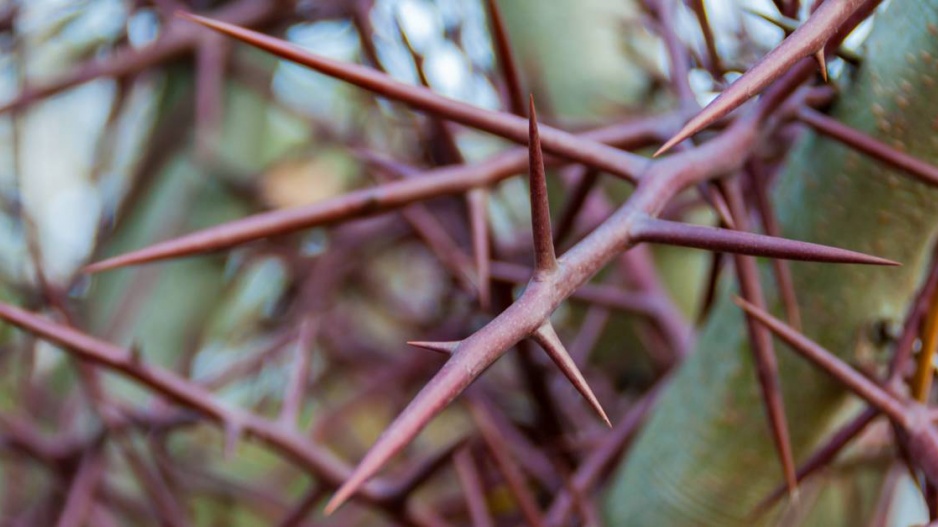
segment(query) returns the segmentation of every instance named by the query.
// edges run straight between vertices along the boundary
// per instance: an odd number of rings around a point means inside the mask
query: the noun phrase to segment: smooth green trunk
[[[647,526],[688,525],[752,525],[748,513],[783,478],[768,431],[741,312],[729,301],[733,290],[725,287],[710,319],[703,328],[694,354],[681,368],[615,477],[604,508],[611,525]],[[805,333],[853,364],[869,360],[880,348],[873,342],[874,328],[883,321],[901,321],[921,279],[938,226],[938,192],[885,167],[828,139],[810,135],[795,149],[775,193],[775,203],[784,236],[863,251],[903,262],[899,268],[791,263]],[[894,1],[876,20],[864,50],[865,60],[854,80],[846,82],[832,116],[934,164],[938,161],[938,3],[931,0]],[[841,387],[777,343],[777,350],[795,457],[804,460],[836,417],[847,398]],[[771,276],[764,274],[763,285],[771,291]]]

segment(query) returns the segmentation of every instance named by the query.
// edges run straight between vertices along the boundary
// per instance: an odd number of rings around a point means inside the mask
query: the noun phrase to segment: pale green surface
[[[686,525],[752,525],[745,517],[755,503],[783,479],[769,435],[740,312],[729,300],[731,292],[725,288],[710,320],[702,332],[694,356],[681,368],[615,479],[605,507],[611,525],[649,526]],[[858,350],[868,348],[869,326],[882,319],[901,320],[920,278],[938,225],[934,213],[938,192],[908,180],[831,141],[810,137],[800,146],[776,193],[776,205],[785,236],[859,250],[901,261],[904,267],[892,268],[794,263],[791,267],[807,334],[844,358],[854,361]],[[866,63],[853,85],[846,87],[833,116],[847,124],[881,136],[932,163],[938,162],[937,130],[938,98],[933,96],[938,50],[938,4],[924,0],[896,3],[878,19],[866,48]],[[795,456],[803,460],[845,399],[838,386],[779,344],[777,348]],[[845,525],[852,520],[837,516]],[[878,122],[874,111],[886,119]]]
[[[570,118],[587,119],[608,116],[609,105],[634,102],[647,82],[647,76],[637,65],[638,61],[626,52],[626,41],[646,55],[650,55],[651,35],[623,31],[625,19],[636,16],[635,2],[610,2],[603,0],[566,0],[546,2],[535,0],[514,0],[497,2],[503,13],[517,62],[528,77],[528,89],[542,89],[548,92],[535,94],[546,98],[545,104],[559,115]],[[650,62],[649,56],[642,56],[641,61]]]

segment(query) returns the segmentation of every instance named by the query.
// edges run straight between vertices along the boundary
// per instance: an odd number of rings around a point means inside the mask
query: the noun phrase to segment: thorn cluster
[[[513,518],[537,526],[564,526],[575,515],[587,522],[596,515],[591,498],[648,414],[691,345],[694,330],[666,294],[647,247],[653,243],[713,252],[701,319],[706,317],[725,267],[733,270],[765,411],[784,482],[755,512],[762,513],[787,492],[795,498],[800,481],[829,463],[880,414],[889,419],[910,468],[923,477],[925,494],[938,491],[938,434],[928,402],[938,341],[938,266],[933,270],[897,344],[889,379],[880,384],[858,372],[800,332],[801,314],[787,261],[893,266],[900,262],[847,249],[782,237],[770,198],[774,162],[763,153],[794,122],[927,184],[938,185],[938,168],[821,113],[812,87],[814,60],[826,84],[828,58],[859,62],[840,46],[844,37],[878,5],[876,0],[834,0],[818,3],[804,23],[797,26],[798,0],[776,0],[779,15],[764,17],[786,30],[787,37],[698,114],[688,75],[693,67],[704,67],[719,85],[727,66],[718,53],[703,1],[687,1],[700,26],[704,49],[690,49],[674,31],[680,5],[667,0],[648,0],[644,6],[668,53],[668,86],[681,110],[576,133],[540,124],[532,95],[525,106],[523,79],[497,1],[485,0],[506,111],[484,110],[437,94],[423,69],[424,59],[398,23],[399,37],[410,53],[420,86],[397,81],[384,69],[372,36],[367,1],[321,9],[330,16],[350,19],[358,31],[368,68],[323,57],[256,30],[291,21],[280,0],[236,0],[208,15],[179,12],[167,19],[163,37],[147,48],[123,48],[106,61],[94,60],[47,84],[31,86],[0,108],[10,113],[97,77],[125,78],[188,54],[196,57],[195,108],[194,114],[199,166],[212,168],[223,122],[225,82],[241,69],[231,39],[363,89],[394,104],[391,112],[416,125],[414,134],[427,148],[421,161],[391,159],[360,138],[345,141],[342,148],[370,172],[377,183],[299,207],[264,211],[88,264],[87,274],[252,245],[248,255],[284,254],[296,282],[273,339],[249,355],[202,379],[192,377],[190,354],[178,371],[151,363],[138,345],[125,349],[82,330],[65,294],[47,281],[31,239],[40,300],[33,312],[0,302],[0,319],[63,349],[78,359],[77,380],[103,428],[91,438],[77,433],[49,442],[37,423],[0,413],[0,444],[49,466],[68,485],[61,517],[81,525],[119,491],[108,476],[108,441],[114,441],[150,502],[122,501],[156,510],[163,524],[185,524],[186,507],[176,486],[183,469],[156,470],[124,430],[165,431],[203,420],[216,424],[226,461],[239,456],[244,440],[259,442],[315,479],[301,498],[278,515],[280,525],[300,524],[331,491],[323,512],[354,518],[355,507],[341,507],[351,500],[405,526],[447,525],[446,511],[458,510],[476,526],[506,523],[489,505],[494,480],[503,482],[518,510]],[[414,331],[434,330],[406,344],[438,352],[440,356],[379,350],[358,335],[359,319],[332,309],[337,289],[373,257],[363,247],[413,237],[470,300],[473,318],[457,310]],[[800,467],[794,461],[772,334],[869,404]],[[613,377],[593,371],[587,360],[613,313],[637,320],[635,333],[655,365],[653,386],[633,401],[617,393]],[[432,375],[352,468],[324,440],[346,433],[348,415],[377,396],[398,403],[396,386],[408,388]],[[488,213],[495,184],[527,172],[531,219],[531,242],[508,247],[494,236]],[[289,368],[273,414],[227,403],[220,391],[285,357]],[[391,466],[429,423],[459,399],[472,424],[468,433],[403,468]],[[362,368],[369,381],[331,414],[309,417],[307,401],[346,366]],[[515,357],[539,416],[533,424],[511,417],[500,404],[516,385],[501,371],[484,372],[516,347]],[[486,160],[467,163],[456,140],[465,127],[497,136],[519,145]],[[142,409],[121,402],[108,391],[101,369],[129,379],[162,401]],[[323,225],[334,227],[329,251],[315,258],[301,254],[280,237]],[[756,259],[769,258],[787,324],[770,314]],[[417,490],[432,478],[442,479],[450,466],[459,491],[427,507]],[[579,334],[573,340],[554,314],[567,299],[589,307]],[[598,185],[606,174],[634,187],[623,203],[610,203]],[[608,428],[582,416],[582,404],[556,395],[567,381]],[[548,180],[566,189],[565,205],[552,226]],[[922,342],[908,397],[901,395],[916,338]],[[686,210],[710,209],[719,227],[688,222]],[[621,281],[593,279],[614,261]],[[688,139],[717,123],[720,130],[693,145]],[[168,456],[162,437],[152,443],[154,460]],[[651,158],[635,152],[661,145]],[[239,189],[256,200],[256,188]]]

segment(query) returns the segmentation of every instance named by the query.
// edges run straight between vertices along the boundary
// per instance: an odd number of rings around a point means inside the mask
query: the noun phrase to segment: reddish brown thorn
[[[181,24],[168,23],[161,31],[161,37],[151,44],[138,48],[131,45],[122,46],[110,53],[106,59],[93,58],[46,82],[26,88],[12,99],[0,106],[0,114],[18,110],[38,101],[47,99],[69,89],[100,78],[124,78],[146,70],[184,55],[198,45],[201,37],[195,32],[186,30]],[[254,26],[268,24],[273,20],[287,16],[277,1],[240,0],[226,3],[225,7],[212,12],[214,17],[239,25]]]
[[[64,348],[78,357],[105,367],[142,384],[161,396],[194,410],[225,427],[226,442],[230,445],[243,432],[269,445],[285,456],[291,458],[330,485],[335,485],[348,474],[348,469],[331,454],[294,432],[278,426],[273,422],[256,415],[234,410],[222,403],[203,387],[170,371],[154,366],[136,366],[130,360],[127,351],[69,327],[48,320],[38,315],[0,302],[0,318],[41,338]],[[375,488],[366,488],[363,493],[372,503],[379,503],[378,493]]]
[[[244,433],[243,425],[235,420],[229,420],[224,423],[224,443],[223,454],[225,460],[231,460],[234,456],[238,445]]]
[[[784,31],[786,35],[795,31],[799,25],[799,21],[793,18],[786,16],[774,16],[754,10],[755,9],[744,8],[744,11],[751,15],[757,16]],[[836,55],[845,61],[855,65],[862,63],[862,57],[856,53],[844,47],[840,47],[835,51]]]
[[[473,253],[477,274],[477,286],[479,303],[483,310],[488,310],[491,304],[491,261],[488,216],[488,204],[489,192],[487,188],[477,188],[469,191],[467,197]]]
[[[708,70],[715,79],[721,78],[723,71],[723,67],[719,53],[717,49],[715,40],[712,28],[709,22],[707,12],[703,0],[690,0],[688,3],[698,21],[704,41],[707,52],[708,60],[706,66]]]
[[[104,474],[105,460],[99,445],[95,445],[82,456],[81,462],[72,480],[71,485],[56,526],[61,527],[79,527],[85,523],[95,501],[95,494]]]
[[[877,410],[869,408],[838,430],[806,461],[797,469],[796,478],[799,483],[822,468],[829,465],[832,460],[842,451],[845,446],[862,432],[879,414]],[[753,515],[758,517],[767,512],[769,508],[785,494],[786,484],[782,483],[755,507]]]
[[[894,461],[883,479],[879,492],[879,496],[867,527],[888,527],[895,524],[894,519],[896,515],[896,504],[897,492],[900,492],[900,485],[904,483],[904,479],[908,474],[908,467],[899,461]]]
[[[438,414],[495,360],[503,354],[505,348],[496,348],[480,345],[484,341],[481,333],[477,332],[462,342],[439,372],[422,388],[410,403],[384,431],[355,469],[326,505],[325,512],[329,515],[351,497],[393,457],[415,438],[431,419]]]
[[[873,265],[901,265],[897,262],[853,251],[812,243],[750,233],[663,220],[647,217],[633,223],[632,232],[632,240],[645,242],[658,243],[725,252],[793,260],[838,263],[847,263]]]
[[[466,444],[466,439],[461,439],[437,451],[407,470],[406,474],[395,484],[391,492],[392,500],[396,500],[402,503],[417,489],[431,478],[451,460],[455,452],[459,450]]]
[[[313,483],[303,496],[283,517],[276,525],[276,527],[297,527],[311,514],[314,507],[324,496],[327,490],[324,486],[318,483]]]
[[[531,336],[546,352],[562,372],[587,401],[594,410],[608,426],[612,426],[607,415],[577,366],[566,350],[552,326],[548,323],[543,325]]]
[[[455,352],[461,341],[432,342],[430,341],[407,341],[408,345],[441,353],[446,355],[450,355]]]
[[[579,301],[610,309],[636,314],[647,317],[652,318],[660,314],[660,307],[654,295],[643,292],[628,291],[610,285],[596,284],[584,284],[571,294],[570,300]],[[492,266],[492,274],[494,279],[498,281],[518,284],[522,284],[530,280],[532,273],[531,269],[526,266],[497,261],[493,261]]]
[[[767,327],[780,338],[791,346],[793,350],[822,369],[887,416],[894,422],[905,422],[905,409],[902,404],[882,388],[859,373],[825,349],[766,312],[736,296],[733,301],[749,314]]]
[[[234,25],[191,14],[180,12],[179,16],[245,42],[277,56],[366,89],[384,97],[403,102],[422,111],[503,137],[522,144],[528,140],[525,120],[514,115],[487,110],[441,96],[424,87],[414,86],[395,80],[387,75],[359,65],[343,63],[312,54],[285,41]],[[545,127],[542,131],[545,150],[553,154],[593,165],[609,173],[634,181],[647,167],[649,159],[555,129]]]
[[[529,173],[530,197],[535,259],[535,280],[552,273],[557,269],[557,262],[554,250],[549,207],[545,169],[538,128],[536,111],[532,95],[529,101]]]
[[[223,118],[223,111],[225,92],[225,72],[229,54],[230,42],[226,42],[221,35],[214,34],[202,38],[197,50],[196,67],[196,116],[197,156],[202,161],[210,161],[215,153]]]
[[[524,518],[530,527],[544,527],[541,511],[537,508],[537,503],[526,483],[522,472],[512,456],[503,437],[493,422],[490,409],[480,402],[473,401],[469,405],[470,412],[493,458],[509,489],[515,498]]]
[[[676,24],[675,10],[677,3],[671,0],[643,3],[653,17],[656,26],[656,31],[662,40],[667,55],[668,69],[668,79],[675,96],[683,107],[691,107],[695,109],[699,107],[689,81],[688,73],[691,69],[690,57],[686,46],[676,33]]]
[[[826,83],[829,81],[828,76],[828,71],[827,69],[825,51],[823,47],[815,52],[813,56],[822,76],[823,81]]]
[[[600,444],[586,456],[576,469],[572,483],[580,493],[588,495],[604,474],[608,473],[610,465],[621,459],[621,454],[654,407],[658,398],[672,376],[666,376],[660,380],[638,400],[618,419],[615,427],[605,436]],[[557,493],[547,515],[547,523],[552,526],[567,525],[566,521],[567,517],[575,505],[573,496],[566,492]]]
[[[464,290],[471,294],[477,290],[477,285],[473,280],[471,265],[468,258],[453,239],[447,230],[439,221],[434,213],[422,203],[413,203],[402,208],[399,212],[436,257],[452,275]],[[399,175],[407,177],[414,176],[418,170],[388,162],[384,159],[369,153],[365,153],[359,150],[358,154],[370,164],[378,168],[373,174],[382,182],[386,183],[392,180],[384,173],[389,170]]]
[[[560,245],[573,231],[577,219],[586,202],[589,195],[595,186],[599,179],[599,172],[593,169],[581,166],[578,173],[579,177],[575,179],[572,191],[568,191],[569,197],[560,215],[560,218],[555,227],[553,238],[556,245]]]
[[[772,259],[772,265],[777,287],[786,315],[788,323],[796,330],[801,331],[801,323],[800,312],[789,266],[786,261],[778,259]],[[771,236],[780,236],[781,230],[765,185],[764,177],[757,164],[750,164],[749,179],[760,219],[765,233]]]
[[[458,479],[462,488],[472,525],[479,527],[493,527],[494,523],[488,511],[485,496],[485,492],[480,475],[468,447],[464,447],[455,454],[454,463]]]
[[[793,498],[797,497],[797,484],[794,461],[781,389],[777,362],[771,336],[766,328],[747,318],[747,324],[757,377],[772,435],[789,492]],[[754,305],[761,307],[766,304],[759,277],[759,272],[754,258],[738,254],[734,255],[735,269],[742,296]],[[730,211],[742,231],[748,230],[747,213],[738,184],[728,182],[724,180],[717,183],[725,196]]]
[[[938,167],[895,149],[891,146],[835,120],[815,110],[806,107],[799,110],[797,115],[798,119],[807,124],[820,133],[841,142],[851,148],[857,151],[902,171],[929,185],[938,186]]]
[[[511,49],[510,40],[500,11],[495,0],[485,0],[491,25],[491,30],[496,57],[506,86],[509,102],[509,110],[514,114],[523,117],[525,108],[523,92],[521,85],[520,76]]]
[[[162,524],[171,525],[188,526],[188,515],[178,501],[172,487],[164,474],[148,463],[126,437],[115,438],[114,444],[122,455],[126,463],[137,480],[140,487],[149,498]],[[149,449],[154,454],[152,442]]]
[[[823,48],[829,39],[846,20],[864,4],[865,0],[842,0],[833,2],[825,2],[813,13],[805,23],[731,85],[703,110],[693,118],[672,138],[665,143],[654,155],[658,156],[707,127],[714,122],[740,106],[790,69],[796,62],[815,53],[819,48]]]
[[[488,189],[484,187],[470,189],[465,196],[469,215],[469,223],[476,270],[476,283],[472,285],[477,294],[480,306],[484,310],[488,310],[490,304],[489,237],[487,214]],[[463,164],[464,160],[452,132],[445,122],[438,119],[431,119],[428,133],[431,150],[438,151],[436,155],[431,155],[434,159],[444,165]],[[425,87],[430,87],[423,66],[423,58],[416,52],[401,25],[397,23],[397,27],[402,39],[410,53],[421,83]],[[438,254],[445,263],[462,255],[461,251],[453,247],[453,249]],[[448,238],[444,230],[436,238]],[[458,277],[462,282],[464,275],[461,271]],[[458,262],[459,268],[463,267],[462,262]]]
[[[712,252],[707,271],[707,278],[706,283],[695,322],[699,325],[705,321],[711,310],[716,300],[719,282],[725,262],[726,257],[725,253],[719,252]]]
[[[889,365],[889,375],[885,386],[892,386],[895,382],[900,382],[907,371],[912,358],[913,348],[919,336],[921,323],[930,307],[936,290],[938,290],[938,246],[933,251],[928,273],[907,316],[901,333],[894,348],[895,350]]]
[[[711,182],[703,182],[697,185],[697,188],[702,197],[716,213],[723,227],[731,229],[736,229],[736,223],[729,210],[728,206],[724,197]]]
[[[296,426],[299,417],[306,397],[307,385],[310,376],[312,353],[312,345],[318,331],[318,320],[311,317],[302,319],[295,345],[293,361],[290,370],[290,376],[284,393],[279,416],[280,422],[291,427]]]
[[[86,273],[94,273],[115,268],[195,255],[224,249],[260,239],[375,214],[426,199],[465,192],[472,188],[494,184],[523,171],[528,161],[527,153],[522,148],[513,150],[473,165],[444,167],[423,172],[421,177],[354,191],[310,205],[289,209],[264,212],[187,234],[178,238],[157,243],[148,247],[90,264],[82,270]],[[584,138],[589,141],[597,140],[617,144],[623,143],[632,144],[636,135],[645,137],[645,129],[652,120],[638,122],[639,133],[631,126],[615,125],[585,133]],[[387,168],[398,173],[410,170],[391,161]]]

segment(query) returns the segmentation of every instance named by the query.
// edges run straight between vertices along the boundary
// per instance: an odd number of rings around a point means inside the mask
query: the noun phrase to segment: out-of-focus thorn
[[[424,484],[449,462],[453,457],[454,453],[464,447],[467,441],[463,438],[450,444],[444,448],[437,451],[410,468],[407,472],[394,487],[392,494],[398,501],[403,502],[418,488]]]
[[[759,165],[755,163],[750,163],[748,169],[750,183],[763,228],[766,234],[772,236],[780,236],[781,229],[777,220],[773,206],[769,198],[764,177]],[[786,261],[778,259],[773,259],[772,264],[778,290],[786,315],[788,323],[796,330],[801,331],[801,317],[796,294],[789,267]]]
[[[454,463],[457,475],[462,488],[472,525],[479,527],[493,527],[494,523],[488,511],[485,496],[482,480],[468,447],[464,447],[454,455]]]
[[[900,264],[894,261],[853,251],[823,245],[752,233],[683,223],[647,217],[634,223],[632,227],[632,239],[637,242],[659,243],[724,252],[805,261],[895,266]]]
[[[388,75],[360,65],[341,62],[310,53],[286,41],[238,26],[180,11],[178,15],[208,28],[225,34],[279,57],[370,91],[380,96],[405,103],[418,110],[521,143],[527,140],[524,120],[516,115],[485,109],[442,96],[427,88],[398,81]],[[573,134],[545,126],[542,131],[545,150],[553,154],[593,165],[609,173],[634,182],[648,168],[649,160],[639,155],[593,141],[582,139]]]
[[[869,404],[885,414],[894,422],[901,423],[906,422],[906,412],[904,406],[893,396],[881,387],[853,369],[830,352],[765,311],[738,297],[734,297],[734,302],[748,314],[768,328],[795,351],[839,381]]]
[[[868,408],[858,416],[839,429],[806,461],[798,468],[796,476],[799,483],[809,476],[830,463],[845,446],[862,432],[879,414],[878,409]],[[765,498],[754,508],[752,520],[756,520],[769,510],[772,505],[785,495],[787,484],[782,482]]]
[[[730,229],[736,229],[736,223],[731,214],[728,206],[724,197],[711,182],[703,182],[696,186],[703,199],[714,209],[722,225]]]
[[[578,167],[581,172],[579,177],[573,185],[573,190],[567,192],[568,196],[567,201],[560,215],[560,218],[555,227],[553,238],[554,238],[555,246],[559,246],[573,231],[579,215],[585,204],[590,193],[593,189],[598,181],[599,177],[599,172],[593,169],[586,167]]]
[[[478,280],[477,285],[478,296],[480,307],[484,310],[488,310],[491,303],[491,262],[488,218],[488,204],[489,192],[487,188],[477,188],[469,191],[467,196],[473,252]]]
[[[549,203],[546,180],[546,175],[539,135],[536,111],[532,94],[529,101],[529,162],[530,196],[533,238],[535,257],[535,279],[554,272],[557,268],[557,262],[554,250],[552,230],[550,220]]]
[[[797,500],[798,490],[794,458],[792,451],[778,369],[777,360],[771,335],[765,327],[748,319],[747,324],[756,373],[771,431],[785,480],[792,500]],[[734,258],[737,279],[742,296],[756,306],[762,307],[766,304],[759,277],[759,272],[755,261],[752,257],[736,254]],[[738,229],[744,232],[748,231],[748,213],[738,184],[722,180],[717,183],[719,189],[725,198],[732,217],[736,220]]]
[[[653,156],[658,156],[707,127],[714,122],[739,107],[789,70],[796,62],[815,53],[819,48],[823,49],[829,39],[845,21],[864,4],[865,0],[840,0],[822,3],[814,13],[796,30],[737,80],[693,118],[673,137],[664,144]]]
[[[480,343],[479,331],[464,340],[434,377],[427,382],[410,403],[384,431],[351,474],[331,498],[324,509],[326,514],[331,514],[352,496],[394,456],[406,447],[420,432],[433,417],[437,415],[460,394],[493,362],[504,353],[507,348],[473,345]]]
[[[760,18],[781,29],[787,34],[794,32],[799,26],[799,21],[790,17],[782,16],[774,16],[749,8],[742,9],[749,14]],[[834,52],[838,57],[852,64],[856,65],[862,63],[862,57],[855,52],[842,46]]]
[[[531,337],[541,346],[562,372],[587,401],[606,424],[611,428],[611,422],[577,366],[564,347],[558,335],[549,323],[544,323]]]
[[[407,341],[408,345],[441,353],[447,355],[451,355],[459,345],[461,341],[443,341],[439,342],[429,341]]]
[[[857,151],[905,172],[921,182],[934,186],[938,186],[938,167],[896,149],[860,131],[850,127],[824,114],[809,108],[801,108],[797,114],[797,118],[821,134],[836,140]]]
[[[524,117],[524,98],[517,66],[511,48],[510,42],[503,18],[495,0],[486,0],[486,6],[488,10],[491,24],[493,43],[499,66],[502,72],[506,86],[509,102],[509,110],[516,115]]]
[[[823,80],[826,84],[829,80],[828,77],[828,71],[827,69],[825,51],[823,47],[815,51],[814,58],[817,63]]]
[[[224,423],[224,451],[223,455],[226,460],[230,460],[234,458],[235,452],[243,434],[243,427],[240,423],[233,421],[228,421]]]
[[[509,491],[513,495],[527,525],[534,527],[546,527],[536,500],[525,481],[525,477],[515,459],[510,453],[507,442],[495,422],[492,409],[482,401],[470,401],[468,407],[471,415],[491,454],[498,470],[502,475]]]

